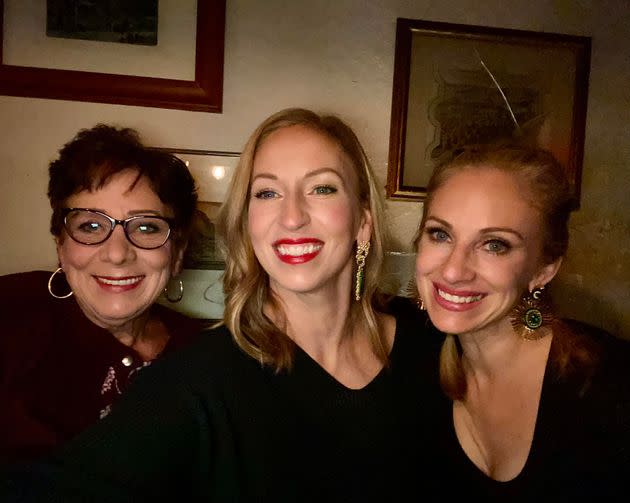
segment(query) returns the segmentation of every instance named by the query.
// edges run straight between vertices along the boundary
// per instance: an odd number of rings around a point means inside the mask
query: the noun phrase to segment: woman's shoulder
[[[197,337],[193,342],[178,350],[170,359],[187,359],[190,361],[202,360],[203,361],[226,357],[235,352],[236,348],[229,330],[223,325],[202,329],[200,329]]]
[[[630,342],[600,327],[573,319],[563,320],[577,339],[586,343],[583,347],[589,350],[593,356],[593,363],[587,385],[581,395],[581,404],[589,414],[593,424],[597,425],[602,445],[615,454],[615,464],[623,463],[626,471],[630,469]]]
[[[19,305],[24,302],[32,300],[43,300],[47,298],[52,298],[48,292],[48,282],[52,274],[50,271],[37,270],[33,271],[13,273],[0,276],[0,302],[5,306],[14,304]]]
[[[169,351],[187,345],[197,338],[198,334],[208,327],[209,323],[205,320],[192,317],[163,305],[155,303],[151,311],[163,322],[170,336],[168,345]]]
[[[600,327],[573,319],[562,319],[562,342],[554,343],[558,362],[563,354],[557,348],[565,346],[564,351],[570,355],[564,374],[566,382],[574,384],[583,404],[590,404],[596,415],[609,416],[623,410],[630,428],[630,358],[630,341],[621,338]]]
[[[390,363],[400,371],[414,373],[429,373],[432,377],[436,372],[439,352],[445,335],[434,327],[425,311],[419,309],[412,299],[401,297],[394,297],[387,305],[388,312],[395,317],[396,327],[394,343],[390,357]]]
[[[26,360],[18,355],[24,353],[27,360],[46,352],[49,344],[57,343],[65,338],[60,329],[68,324],[68,320],[63,320],[67,311],[72,315],[72,307],[76,304],[73,299],[54,299],[48,292],[47,286],[51,273],[44,271],[29,271],[31,272],[16,273],[0,276],[0,311],[2,315],[2,337],[0,337],[0,358],[18,359],[15,363],[24,367]],[[59,311],[64,308],[63,317]]]
[[[415,336],[419,335],[423,335],[425,340],[441,344],[444,334],[437,329],[432,323],[426,311],[419,308],[414,299],[403,297],[392,297],[386,305],[386,312],[395,317],[397,325],[397,332],[405,336],[410,334]]]
[[[386,299],[385,304],[385,310],[395,315],[404,314],[410,315],[413,313],[421,312],[414,298],[409,297],[397,296],[393,296]]]
[[[563,318],[562,323],[570,332],[578,344],[581,342],[592,351],[598,360],[602,360],[599,365],[601,368],[605,362],[611,364],[616,361],[620,363],[625,367],[625,363],[630,363],[630,341],[614,334],[603,328],[580,320],[568,318]],[[630,373],[630,364],[626,370]]]
[[[166,379],[176,376],[181,377],[182,382],[186,381],[192,383],[199,381],[205,381],[209,379],[225,379],[226,375],[241,371],[247,366],[256,365],[253,359],[240,350],[226,326],[223,325],[206,329],[200,332],[193,341],[155,361],[147,370],[154,375],[164,375]]]

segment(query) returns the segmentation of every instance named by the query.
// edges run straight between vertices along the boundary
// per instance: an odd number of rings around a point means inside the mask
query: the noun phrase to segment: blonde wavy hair
[[[387,365],[388,352],[386,343],[375,314],[382,309],[385,296],[379,289],[386,241],[384,225],[382,197],[366,154],[357,137],[350,127],[334,115],[318,115],[312,111],[300,108],[291,108],[275,113],[260,124],[246,143],[217,220],[217,233],[225,258],[226,265],[223,281],[225,300],[223,322],[231,332],[236,342],[243,351],[263,364],[271,365],[278,371],[291,369],[296,345],[286,334],[282,327],[275,324],[264,314],[263,307],[269,305],[282,316],[283,310],[272,294],[269,284],[269,277],[256,258],[248,231],[248,209],[250,194],[250,184],[254,161],[258,149],[274,131],[293,126],[307,127],[337,143],[350,161],[358,181],[358,207],[370,211],[372,219],[372,232],[370,252],[365,265],[365,278],[362,298],[358,303],[352,297],[350,317],[350,322],[362,326],[367,330],[374,352],[383,363]],[[348,296],[353,295],[353,288],[348,284]]]

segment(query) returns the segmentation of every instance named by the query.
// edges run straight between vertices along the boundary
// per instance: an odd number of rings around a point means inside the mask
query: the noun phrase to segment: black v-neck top
[[[458,441],[452,418],[452,402],[443,396],[434,406],[438,419],[433,436],[436,455],[432,466],[438,486],[450,488],[444,493],[451,497],[489,502],[496,501],[524,502],[539,501],[629,501],[627,485],[630,478],[630,342],[600,333],[594,334],[584,333],[580,336],[592,337],[601,355],[590,384],[583,390],[584,380],[578,376],[561,379],[549,359],[546,367],[533,439],[528,457],[522,470],[514,479],[504,482],[496,481],[485,475],[466,455]]]
[[[190,346],[144,370],[110,415],[73,441],[50,462],[19,473],[11,478],[13,501],[107,502],[146,501],[401,501],[418,491],[418,481],[423,479],[429,437],[434,431],[428,424],[434,413],[425,406],[426,395],[436,389],[427,385],[421,361],[429,356],[432,337],[426,330],[422,315],[399,315],[389,365],[383,369],[364,388],[355,390],[344,387],[299,348],[292,371],[277,373],[244,354],[233,341],[227,329],[219,328],[206,333]]]

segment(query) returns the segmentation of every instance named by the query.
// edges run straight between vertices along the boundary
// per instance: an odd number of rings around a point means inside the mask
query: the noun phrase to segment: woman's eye
[[[433,242],[445,242],[449,240],[449,234],[442,229],[436,228],[428,228],[425,232]]]
[[[137,231],[144,234],[147,234],[159,232],[159,230],[155,225],[149,224],[142,224],[138,226]]]
[[[503,241],[494,239],[496,240],[490,240],[484,243],[484,246],[487,251],[494,254],[503,254],[510,250],[510,245]]]
[[[258,191],[254,193],[254,197],[258,199],[272,199],[276,197],[277,193],[274,191],[270,189],[264,189]]]
[[[101,229],[101,225],[97,222],[84,222],[79,225],[78,228],[79,231],[85,233],[90,233],[99,232]]]
[[[337,192],[337,190],[335,187],[328,185],[319,185],[321,186],[317,186],[313,189],[313,193],[319,195],[325,195],[332,194]]]

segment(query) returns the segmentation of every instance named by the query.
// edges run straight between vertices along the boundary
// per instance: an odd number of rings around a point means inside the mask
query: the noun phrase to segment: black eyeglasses
[[[160,216],[146,215],[133,216],[123,220],[115,219],[102,212],[84,208],[67,208],[63,210],[64,226],[69,236],[76,242],[87,245],[97,245],[106,241],[111,235],[116,225],[122,225],[127,240],[135,246],[142,249],[155,249],[164,245],[170,236],[171,226],[169,219]]]

